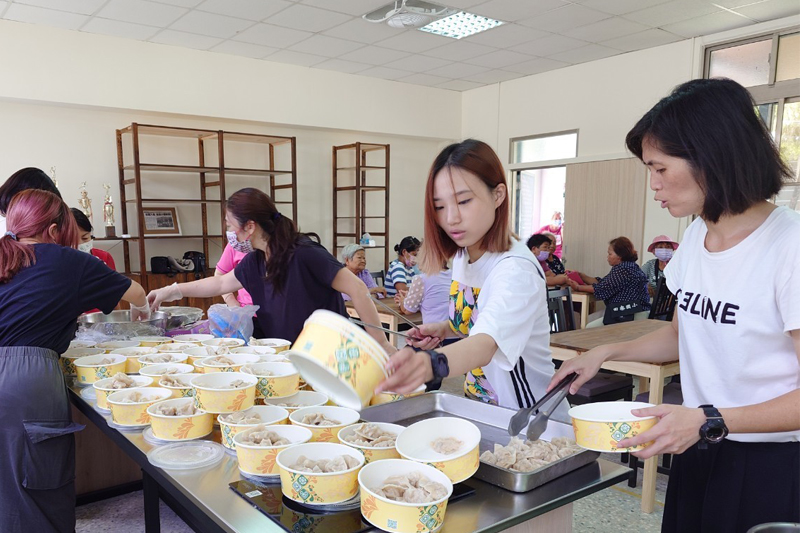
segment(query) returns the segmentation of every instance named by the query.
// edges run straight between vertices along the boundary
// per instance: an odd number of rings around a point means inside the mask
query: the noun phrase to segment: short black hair
[[[5,215],[11,201],[16,194],[24,190],[33,189],[48,191],[56,195],[61,198],[60,193],[53,182],[51,178],[40,169],[33,167],[27,167],[17,171],[8,178],[0,188],[0,214]]]
[[[402,239],[400,243],[394,246],[394,250],[399,254],[397,255],[402,255],[403,251],[413,252],[419,250],[421,244],[420,240],[412,236],[407,236]]]
[[[80,210],[76,208],[70,208],[71,211],[75,219],[78,226],[82,231],[86,231],[92,233],[93,229],[92,225],[88,217]]]
[[[642,160],[643,143],[649,143],[669,156],[683,159],[688,162],[705,197],[701,215],[707,221],[716,223],[722,215],[733,215],[742,213],[758,202],[770,199],[780,191],[784,181],[791,178],[791,171],[780,155],[766,126],[756,114],[754,101],[747,90],[739,84],[726,78],[692,80],[678,86],[644,115],[626,136],[626,144],[629,150]]]
[[[528,249],[532,249],[534,247],[540,248],[543,243],[547,242],[552,244],[552,240],[544,234],[533,234],[527,241],[527,245]]]

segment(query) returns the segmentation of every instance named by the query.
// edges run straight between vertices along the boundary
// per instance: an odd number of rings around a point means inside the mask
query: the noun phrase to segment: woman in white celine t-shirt
[[[638,436],[619,442],[624,447],[655,441],[636,456],[645,458],[664,453],[676,454],[671,469],[661,532],[744,532],[754,525],[770,522],[800,522],[800,254],[800,214],[767,202],[781,190],[782,181],[790,175],[745,89],[729,79],[694,80],[681,85],[649,111],[627,135],[627,147],[650,168],[650,186],[657,201],[675,217],[699,216],[686,230],[682,243],[665,271],[669,289],[678,297],[674,322],[635,341],[602,346],[564,364],[552,381],[576,371],[580,376],[572,385],[573,391],[595,375],[602,362],[612,360],[662,362],[679,359],[684,406],[666,405],[633,411],[635,415],[659,417],[657,425]]]
[[[526,245],[515,238],[509,228],[510,209],[504,170],[496,154],[487,144],[475,140],[467,140],[447,147],[435,159],[428,178],[425,197],[425,237],[422,249],[422,271],[432,274],[439,272],[446,261],[453,257],[448,321],[421,325],[412,334],[423,340],[414,343],[417,347],[430,349],[449,336],[463,339],[438,350],[418,351],[407,346],[391,357],[388,366],[395,372],[377,388],[406,394],[427,381],[431,389],[442,377],[461,375],[472,371],[466,386],[467,394],[485,401],[516,409],[532,405],[542,397],[554,371],[549,345],[549,323],[546,306],[546,285],[541,267]],[[558,411],[562,418],[566,418],[566,403]]]

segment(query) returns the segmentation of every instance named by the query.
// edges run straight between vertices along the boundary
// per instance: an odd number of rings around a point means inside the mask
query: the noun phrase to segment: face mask
[[[243,242],[239,242],[235,232],[231,231],[227,231],[226,235],[228,242],[233,249],[238,252],[242,253],[247,254],[254,250],[249,239]]]
[[[409,267],[413,267],[416,265],[417,261],[417,260],[416,256],[412,255],[409,255],[406,265]]]
[[[82,252],[89,253],[90,253],[93,248],[93,241],[89,241],[87,242],[78,244],[77,249]]]
[[[562,223],[562,220],[560,219],[556,219],[552,221],[551,225],[557,227],[561,227]]]
[[[667,262],[673,257],[674,251],[671,249],[659,248],[654,250],[654,254],[658,259],[662,261]]]
[[[549,251],[545,250],[540,250],[537,255],[537,259],[541,262],[542,261],[546,261],[549,256]]]

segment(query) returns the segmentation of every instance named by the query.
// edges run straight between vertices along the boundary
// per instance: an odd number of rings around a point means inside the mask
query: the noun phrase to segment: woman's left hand
[[[394,353],[390,358],[385,367],[390,376],[376,387],[375,394],[388,391],[400,394],[406,394],[412,392],[421,385],[433,379],[430,357],[425,351],[416,351],[409,347],[405,347]]]
[[[689,408],[677,405],[662,404],[651,408],[637,409],[631,411],[633,415],[642,417],[649,416],[655,416],[659,418],[657,424],[650,429],[634,437],[625,439],[618,443],[618,448],[631,447],[653,441],[652,445],[632,454],[641,459],[647,459],[659,454],[680,454],[700,440],[699,429],[707,421],[704,412],[698,408]]]

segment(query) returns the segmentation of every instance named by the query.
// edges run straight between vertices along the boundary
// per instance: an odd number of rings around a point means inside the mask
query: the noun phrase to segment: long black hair
[[[17,171],[6,180],[0,188],[0,214],[5,216],[12,198],[20,191],[31,189],[48,191],[61,198],[60,193],[49,176],[40,169],[33,167],[26,167]]]

